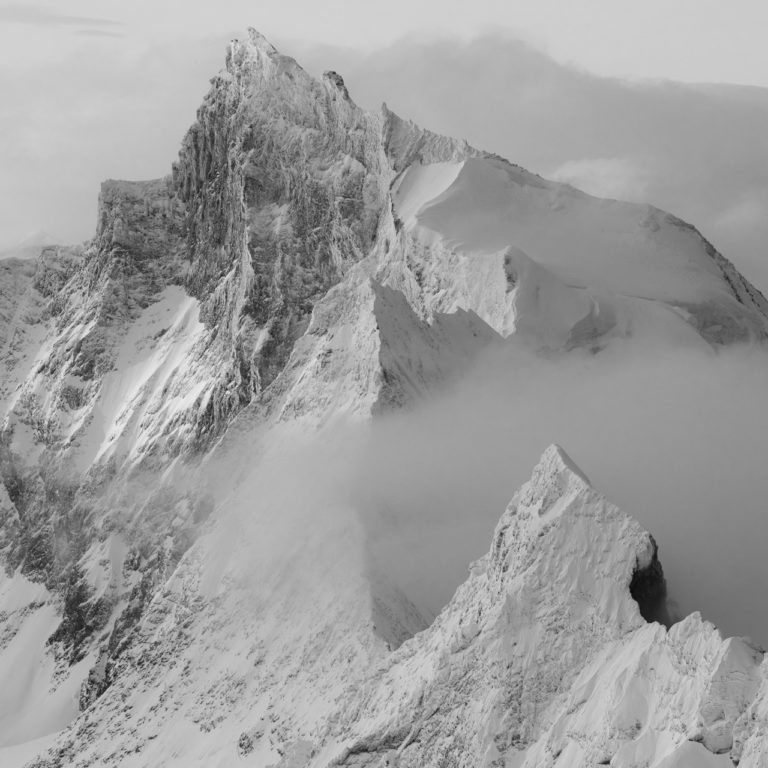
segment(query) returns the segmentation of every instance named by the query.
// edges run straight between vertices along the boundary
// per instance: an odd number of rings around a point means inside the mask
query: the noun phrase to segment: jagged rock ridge
[[[430,622],[397,588],[377,576],[356,511],[329,499],[312,548],[296,550],[291,533],[308,525],[297,510],[264,552],[259,597],[272,623],[246,610],[253,593],[221,593],[220,584],[250,582],[248,546],[212,576],[218,538],[233,513],[217,508],[197,479],[245,445],[266,467],[281,430],[310,432],[342,417],[364,421],[391,408],[411,406],[468,366],[481,349],[513,337],[551,353],[583,346],[597,353],[611,339],[671,333],[703,345],[766,339],[768,307],[764,298],[692,227],[656,209],[594,198],[402,120],[384,106],[376,115],[357,108],[337,72],[316,81],[257,33],[229,46],[225,70],[215,78],[168,179],[148,182],[104,182],[96,238],[83,250],[47,249],[36,264],[1,262],[15,286],[2,300],[4,425],[0,447],[3,482],[1,544],[12,590],[31,594],[29,602],[8,610],[5,650],[23,636],[54,662],[45,684],[62,693],[24,737],[44,736],[74,719],[71,691],[80,688],[81,715],[41,764],[164,764],[173,748],[199,762],[207,751],[235,750],[253,765],[372,765],[383,759],[410,765],[578,765],[608,759],[615,765],[654,765],[722,752],[757,760],[762,744],[759,654],[693,617],[669,630],[643,623],[629,592],[636,566],[654,568],[649,536],[594,493],[558,450],[547,452],[518,515],[507,512],[501,539],[434,625],[390,653]],[[616,550],[609,563],[592,563],[610,584],[603,591],[588,568],[553,597],[561,536],[584,524],[584,567],[602,552],[587,543],[598,539]],[[605,685],[599,670],[621,668],[627,696],[648,703],[639,728],[608,713],[614,699],[573,692]],[[305,578],[335,587],[332,603],[322,591],[296,592],[296,578],[273,561],[281,543],[300,561],[316,559]],[[689,696],[670,704],[664,675],[640,674],[637,653],[674,668]],[[517,632],[530,643],[543,636],[564,652],[530,662],[535,652],[504,648]],[[161,724],[181,709],[188,746],[171,746]],[[234,620],[245,645],[217,663]],[[517,590],[543,591],[550,613],[540,616]],[[731,691],[729,647],[750,684]],[[682,657],[702,661],[702,674],[678,670]],[[523,562],[547,575],[531,583]],[[460,699],[469,692],[477,707],[467,714]],[[637,694],[638,677],[655,693]],[[529,511],[541,502],[552,517]],[[269,522],[267,503],[256,518]]]

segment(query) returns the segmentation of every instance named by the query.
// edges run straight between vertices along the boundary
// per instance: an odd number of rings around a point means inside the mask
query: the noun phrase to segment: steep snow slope
[[[89,424],[80,437],[78,464],[84,469],[112,454],[122,458],[129,454],[140,454],[151,433],[143,432],[139,427],[148,422],[150,415],[159,422],[154,432],[167,432],[166,425],[176,414],[195,402],[206,389],[206,381],[196,381],[192,387],[180,387],[174,380],[181,362],[188,362],[192,348],[204,330],[198,320],[197,302],[177,286],[171,286],[164,291],[156,302],[145,309],[128,329],[116,351],[114,369],[104,376]]]
[[[144,636],[125,659],[118,680],[80,718],[43,765],[228,765],[235,761],[254,766],[593,766],[686,768],[690,765],[760,765],[768,736],[756,714],[765,677],[762,652],[740,639],[725,640],[696,614],[669,629],[643,620],[632,594],[647,607],[663,599],[663,582],[652,537],[598,493],[558,447],[547,449],[531,480],[513,497],[496,530],[489,554],[472,566],[470,576],[435,622],[391,653],[365,629],[377,614],[367,602],[354,512],[337,504],[345,456],[333,458],[301,490],[266,460],[242,492],[267,500],[227,533],[198,541],[150,607],[141,631]],[[310,471],[312,461],[296,459],[294,466]],[[246,531],[255,526],[265,544]],[[282,515],[269,506],[278,501]]]
[[[425,626],[423,620],[402,596],[371,574],[363,542],[364,531],[344,491],[351,461],[348,443],[327,433],[322,457],[316,455],[317,446],[294,429],[272,433],[258,466],[222,506],[215,528],[196,542],[149,606],[132,648],[120,657],[114,683],[56,747],[59,762],[70,765],[117,765],[230,764],[240,751],[255,766],[279,762],[282,753],[303,749],[297,742],[314,732],[347,705],[348,692],[387,651]]]
[[[418,207],[413,216],[415,225],[425,230],[441,233],[452,245],[493,252],[515,242],[550,269],[557,270],[568,282],[640,297],[692,302],[712,293],[728,293],[721,270],[689,228],[681,227],[668,215],[649,207],[596,199],[565,185],[546,181],[501,159],[474,158],[457,165],[448,184],[440,184]],[[423,170],[410,168],[404,175],[404,181]],[[404,203],[413,206],[406,193]],[[542,220],[550,222],[552,226],[543,227]]]
[[[46,329],[46,320],[50,309],[48,302],[61,288],[77,267],[81,252],[79,248],[66,248],[51,247],[38,250],[35,258],[0,257],[0,367],[0,402],[3,406],[26,375],[43,341]]]
[[[516,310],[498,319],[489,317],[490,324],[511,328],[510,316],[539,329],[545,341],[551,343],[552,322],[561,325],[561,336],[581,319],[588,320],[589,332],[598,336],[610,329],[612,318],[590,318],[590,300],[594,307],[627,307],[640,304],[626,299],[666,305],[681,314],[709,341],[723,342],[764,335],[767,304],[764,298],[691,227],[664,212],[645,206],[596,199],[570,187],[544,180],[501,159],[482,157],[457,163],[410,167],[395,181],[393,198],[396,212],[415,241],[432,252],[467,255],[462,267],[469,270],[495,259],[498,283],[504,284],[499,264],[504,263],[508,293],[518,294]],[[471,274],[466,280],[471,290],[488,281]],[[461,296],[453,300],[481,306],[482,297]],[[544,288],[542,312],[530,297]]]
[[[70,669],[62,679],[56,680],[54,660],[45,654],[46,641],[60,623],[56,607],[51,595],[42,584],[32,583],[19,574],[9,578],[4,575],[0,587],[0,610],[4,619],[0,676],[3,682],[0,704],[0,758],[4,747],[17,742],[31,741],[64,728],[77,715],[80,684],[83,676],[93,659],[84,660]]]
[[[466,370],[489,346],[521,343],[552,356],[580,346],[598,354],[608,341],[637,338],[652,346],[672,337],[700,346],[766,339],[766,300],[692,228],[655,209],[599,200],[402,120],[385,107],[374,115],[357,108],[336,72],[316,81],[254,31],[232,45],[168,178],[146,182],[106,181],[101,190],[97,237],[83,252],[45,251],[35,268],[9,266],[20,290],[3,292],[0,308],[7,348],[0,467],[8,498],[1,502],[0,543],[16,608],[3,615],[3,633],[29,639],[22,669],[36,669],[35,684],[7,727],[5,761],[19,760],[74,714],[74,689],[81,711],[36,765],[332,765],[561,765],[682,766],[694,760],[722,764],[721,752],[759,762],[765,722],[759,652],[740,641],[723,642],[714,628],[694,616],[671,630],[643,622],[628,591],[636,571],[659,589],[653,543],[641,528],[598,495],[558,449],[551,449],[502,519],[493,548],[435,622],[388,564],[376,536],[387,510],[372,517],[352,492],[350,474],[371,420],[395,408],[412,408]],[[54,692],[34,728],[26,719],[43,688]],[[11,641],[0,660],[17,658]]]
[[[696,614],[666,630],[661,624],[643,622],[632,593],[647,607],[664,596],[654,541],[640,526],[599,495],[561,449],[552,446],[545,452],[530,481],[515,495],[496,528],[490,552],[470,568],[470,577],[433,624],[390,656],[349,704],[352,722],[333,732],[340,744],[326,747],[312,765],[483,766],[645,766],[728,765],[747,749],[760,756],[767,747],[765,733],[757,728],[748,711],[763,680],[762,652],[739,639],[725,640]]]

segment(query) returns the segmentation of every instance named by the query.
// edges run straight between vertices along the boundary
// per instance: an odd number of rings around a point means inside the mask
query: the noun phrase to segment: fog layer
[[[542,451],[552,442],[561,444],[601,492],[641,522],[656,538],[672,596],[683,613],[699,610],[729,634],[747,634],[768,642],[768,558],[764,557],[768,533],[765,458],[768,453],[768,410],[763,405],[768,386],[768,355],[762,349],[742,348],[721,351],[670,349],[663,353],[622,341],[597,355],[579,351],[545,359],[512,343],[487,355],[471,374],[436,399],[406,414],[389,416],[375,424],[357,476],[359,504],[367,511],[373,551],[423,611],[438,611],[466,575],[467,564],[487,551],[494,527],[513,491],[528,478]]]

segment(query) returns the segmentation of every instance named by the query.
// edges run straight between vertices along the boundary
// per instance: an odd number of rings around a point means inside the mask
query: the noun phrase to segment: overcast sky
[[[705,0],[626,2],[619,0],[532,0],[357,3],[328,0],[322,3],[164,0],[68,0],[67,4],[0,3],[0,247],[11,244],[42,228],[69,242],[88,238],[94,230],[99,182],[105,178],[150,178],[166,174],[212,76],[221,66],[227,40],[252,24],[314,73],[333,67],[344,74],[354,99],[372,109],[385,99],[394,110],[440,132],[456,134],[544,175],[567,181],[596,194],[654,203],[693,222],[752,279],[768,292],[768,51],[763,39],[768,23],[768,4],[743,0],[727,4]],[[675,86],[659,78],[690,82],[735,83],[754,87]]]
[[[364,49],[389,43],[408,35],[423,39],[437,35],[471,37],[491,29],[506,28],[547,51],[559,61],[576,63],[598,74],[768,85],[768,54],[763,37],[768,24],[768,6],[760,0],[645,0],[641,2],[622,0],[484,0],[389,0],[385,3],[364,3],[340,0],[286,2],[282,0],[130,0],[69,0],[65,3],[38,3],[25,1],[0,5],[2,54],[4,61],[18,67],[21,59],[57,60],[63,51],[80,48],[84,38],[107,37],[124,51],[151,40],[172,43],[183,37],[225,35],[244,26],[254,25],[269,37],[301,39]],[[34,34],[38,44],[30,45],[29,35]]]

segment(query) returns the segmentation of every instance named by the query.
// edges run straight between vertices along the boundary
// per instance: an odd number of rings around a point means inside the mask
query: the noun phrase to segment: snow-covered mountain
[[[145,182],[107,181],[101,188],[97,237],[83,248],[46,247],[37,260],[0,259],[0,399],[4,418],[0,443],[0,548],[5,567],[0,595],[0,764],[54,766],[582,766],[653,767],[761,765],[768,748],[768,677],[761,650],[744,640],[726,639],[696,614],[667,628],[664,580],[653,538],[596,491],[560,448],[551,447],[502,515],[489,549],[438,617],[396,572],[376,540],[387,510],[370,510],[354,491],[351,476],[371,423],[398,409],[415,409],[465,372],[486,351],[515,344],[550,358],[580,349],[597,356],[610,345],[678,343],[703,350],[744,341],[762,346],[768,336],[767,300],[692,227],[655,208],[595,198],[403,120],[385,107],[375,114],[359,109],[334,71],[318,82],[253,30],[245,41],[233,41],[168,178]]]

